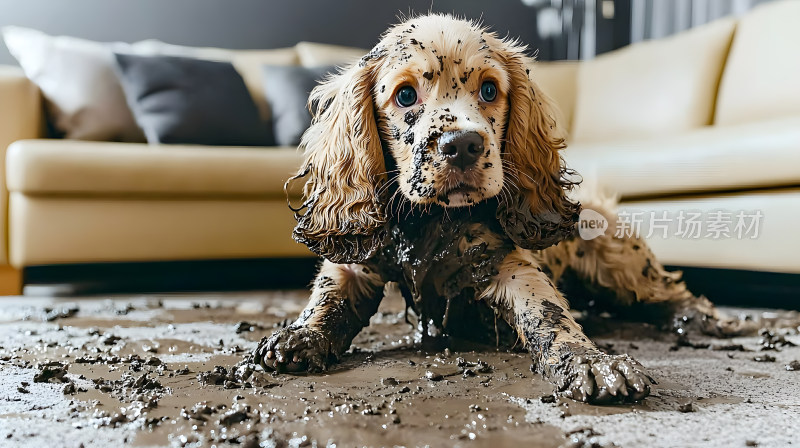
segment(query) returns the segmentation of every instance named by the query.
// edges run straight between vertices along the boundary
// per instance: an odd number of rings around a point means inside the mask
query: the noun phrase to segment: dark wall
[[[631,43],[631,0],[614,0],[614,16],[610,18],[604,18],[602,14],[601,2],[596,3],[597,8],[596,13],[596,54],[600,54],[618,49]]]
[[[519,37],[533,49],[537,49],[536,16],[534,9],[524,6],[521,0],[417,0],[397,1],[375,0],[272,0],[0,0],[0,26],[13,25],[32,27],[53,34],[61,34],[103,41],[134,41],[149,38],[156,38],[170,43],[195,46],[212,46],[241,49],[289,47],[302,40],[365,47],[371,47],[388,25],[397,21],[397,14],[428,11],[431,7],[438,12],[452,12],[474,19],[481,18],[501,35],[509,34]],[[0,64],[14,63],[4,45],[0,45]],[[539,53],[540,59],[548,59],[548,52],[545,44]]]

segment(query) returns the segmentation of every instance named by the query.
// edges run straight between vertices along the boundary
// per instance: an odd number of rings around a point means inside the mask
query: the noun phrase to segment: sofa
[[[705,214],[720,210],[759,212],[763,218],[756,238],[686,238],[658,233],[647,238],[657,256],[670,265],[800,273],[800,260],[795,255],[799,238],[792,232],[800,215],[800,114],[800,51],[791,43],[800,41],[800,2],[782,1],[762,6],[739,19],[726,19],[662,40],[639,43],[585,62],[538,62],[532,68],[532,76],[559,107],[559,121],[568,138],[567,163],[581,173],[585,184],[618,198],[622,213],[677,213],[693,209]],[[302,156],[295,147],[248,148],[85,141],[47,138],[41,93],[17,67],[0,67],[0,236],[0,290],[7,295],[21,292],[23,269],[33,266],[90,263],[309,257],[314,255],[290,238],[294,222],[282,185],[300,164]],[[315,66],[351,62],[366,50],[303,42],[290,49],[240,52],[233,60],[251,91],[261,90],[252,71],[258,64],[275,63]],[[299,191],[290,189],[288,201],[298,201]]]
[[[0,293],[20,294],[23,284],[22,270],[31,266],[91,263],[310,257],[314,254],[290,238],[294,218],[288,206],[283,182],[298,169],[303,155],[294,147],[253,148],[188,145],[162,145],[46,138],[48,134],[41,92],[18,67],[0,67],[0,190]],[[320,66],[351,63],[365,53],[360,49],[302,42],[291,48],[260,50],[189,49],[170,46],[170,50],[213,59],[229,59],[239,71],[260,111],[266,108],[260,71],[262,64]],[[299,189],[290,190],[291,201],[300,199]],[[146,46],[162,45],[145,40]]]
[[[654,252],[667,265],[800,274],[800,235],[795,231],[800,213],[800,133],[800,49],[793,43],[800,41],[800,2],[788,0],[764,4],[738,19],[725,19],[661,40],[633,45],[577,65],[560,66],[552,89],[570,124],[570,144],[565,153],[566,161],[593,184],[620,198],[621,212],[663,215],[677,219],[681,212],[698,211],[709,226],[718,212],[725,212],[735,225],[737,213],[761,216],[758,228],[748,236],[715,237],[704,230],[696,239],[676,236],[673,228],[665,239],[659,231],[647,239]],[[563,92],[575,92],[574,100]]]

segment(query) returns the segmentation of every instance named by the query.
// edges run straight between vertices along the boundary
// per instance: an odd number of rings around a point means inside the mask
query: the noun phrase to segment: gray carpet
[[[528,355],[460,345],[441,353],[424,353],[414,343],[412,330],[404,321],[401,298],[388,298],[370,327],[357,337],[353,352],[328,374],[303,376],[273,375],[233,368],[259,340],[304,306],[305,291],[238,294],[122,297],[61,300],[42,298],[3,299],[0,316],[0,446],[243,446],[509,446],[735,447],[740,446],[782,447],[800,445],[800,371],[787,370],[800,356],[798,328],[781,329],[772,342],[784,335],[786,343],[767,351],[758,336],[723,341],[691,339],[700,348],[676,347],[674,337],[642,324],[604,322],[605,331],[596,331],[593,339],[608,352],[627,352],[648,367],[660,383],[643,403],[612,406],[591,406],[564,399],[550,400],[551,386],[529,371]],[[797,318],[797,313],[787,315],[787,323]]]

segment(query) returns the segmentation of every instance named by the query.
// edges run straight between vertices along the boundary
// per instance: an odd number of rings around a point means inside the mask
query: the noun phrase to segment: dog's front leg
[[[533,369],[555,384],[564,395],[579,401],[604,402],[640,400],[649,394],[652,380],[639,363],[626,355],[613,356],[602,353],[585,335],[570,313],[566,299],[560,294],[546,274],[542,270],[530,251],[518,248],[506,257],[500,267],[499,272],[482,296],[516,329],[519,337],[533,357]]]
[[[353,339],[361,329],[369,324],[370,317],[376,312],[383,295],[384,281],[379,274],[360,264],[335,264],[325,260],[315,280],[309,303],[294,323],[262,339],[254,353],[254,361],[267,370],[290,371],[308,371],[313,372],[325,370],[348,349]]]

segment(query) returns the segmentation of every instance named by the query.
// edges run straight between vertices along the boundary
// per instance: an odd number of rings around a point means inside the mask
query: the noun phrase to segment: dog
[[[567,168],[559,152],[566,146],[556,123],[552,104],[535,82],[525,45],[500,37],[477,24],[447,15],[431,14],[412,18],[389,29],[370,53],[313,89],[309,102],[313,120],[301,141],[306,160],[293,180],[305,179],[303,204],[295,212],[297,223],[292,236],[324,259],[313,285],[310,302],[294,323],[261,340],[252,358],[266,370],[319,372],[336,362],[376,311],[388,283],[396,283],[418,317],[423,338],[475,334],[477,326],[499,317],[532,356],[532,368],[554,384],[558,392],[575,400],[598,403],[634,401],[647,397],[654,380],[642,365],[629,356],[605,354],[586,337],[557,286],[567,273],[587,285],[610,292],[617,304],[650,304],[670,311],[683,333],[693,326],[714,336],[737,333],[736,323],[723,319],[707,299],[693,295],[675,272],[667,272],[638,235],[620,238],[607,234],[587,241],[576,236],[581,205],[575,198],[576,175]],[[590,208],[603,214],[614,230],[614,210],[599,202]]]

